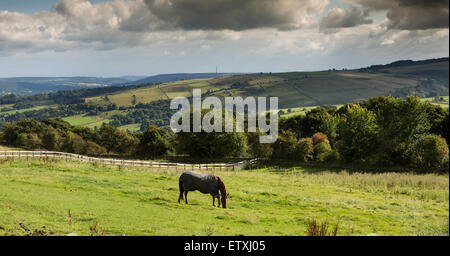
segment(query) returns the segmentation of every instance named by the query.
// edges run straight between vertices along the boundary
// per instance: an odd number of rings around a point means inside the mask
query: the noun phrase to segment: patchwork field
[[[280,168],[274,167],[242,171],[214,172],[225,181],[230,198],[227,209],[212,207],[211,196],[194,192],[188,193],[189,205],[178,204],[178,177],[182,171],[117,168],[67,162],[22,162],[0,160],[0,235],[24,235],[28,234],[55,235],[67,235],[73,233],[80,235],[238,235],[304,235],[308,222],[313,219],[321,222],[328,220],[332,228],[339,222],[338,235],[365,236],[369,234],[384,235],[449,235],[449,181],[448,174],[377,173],[373,174],[314,168]]]
[[[393,94],[394,89],[417,86],[418,82],[417,77],[381,73],[375,74],[352,71],[340,71],[338,72],[300,72],[269,74],[258,74],[227,76],[218,78],[186,80],[160,84],[138,89],[114,93],[109,95],[89,98],[85,101],[99,104],[114,103],[120,106],[130,106],[134,103],[148,103],[154,101],[179,97],[191,97],[193,88],[201,88],[203,93],[209,92],[212,96],[223,97],[249,96],[260,97],[274,96],[279,97],[280,108],[288,108],[306,106],[314,106],[326,104],[341,104],[363,100],[375,96]]]

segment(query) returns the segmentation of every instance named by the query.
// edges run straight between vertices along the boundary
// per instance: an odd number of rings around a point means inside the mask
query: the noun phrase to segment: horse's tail
[[[221,193],[222,197],[225,197],[223,198],[228,199],[228,194],[227,194],[225,186],[223,182],[220,178],[221,177],[217,177],[219,189]]]
[[[184,200],[183,194],[184,190],[183,183],[181,179],[179,179],[179,184],[180,198],[182,200]]]

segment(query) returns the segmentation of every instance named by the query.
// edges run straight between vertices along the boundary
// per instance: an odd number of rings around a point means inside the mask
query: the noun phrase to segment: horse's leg
[[[180,201],[184,199],[183,196],[183,191],[180,191],[179,198],[178,199],[178,203],[180,203]]]
[[[182,199],[183,201],[183,194],[184,190],[182,181],[180,179],[179,184],[179,188],[180,193],[179,195],[178,202],[179,204]]]
[[[187,195],[188,191],[184,191],[185,203],[188,204]]]
[[[219,196],[218,201],[218,208],[220,208],[221,201]]]

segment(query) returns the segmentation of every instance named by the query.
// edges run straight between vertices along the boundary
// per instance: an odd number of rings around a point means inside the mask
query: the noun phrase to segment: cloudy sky
[[[27,76],[114,76],[185,72],[214,72],[217,64],[220,72],[269,72],[319,70],[331,68],[354,68],[376,64],[383,64],[402,59],[423,59],[449,56],[449,0],[116,0],[112,1],[92,0],[0,0],[0,77]]]

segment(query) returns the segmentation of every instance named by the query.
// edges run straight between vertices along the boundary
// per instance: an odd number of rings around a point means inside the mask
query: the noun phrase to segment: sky
[[[125,75],[148,75],[186,72],[190,73],[215,72],[217,66],[219,72],[281,72],[326,70],[330,68],[356,68],[379,64],[384,64],[403,59],[417,60],[449,56],[449,0],[210,0],[90,0],[0,0],[0,77],[47,76],[90,76],[117,77]]]

